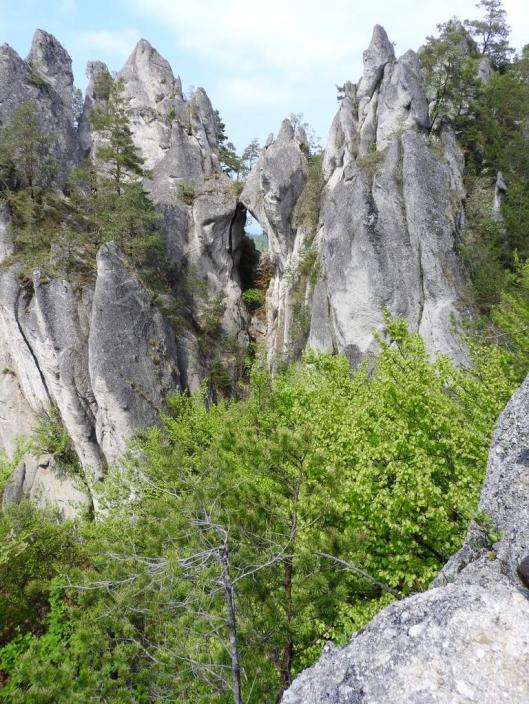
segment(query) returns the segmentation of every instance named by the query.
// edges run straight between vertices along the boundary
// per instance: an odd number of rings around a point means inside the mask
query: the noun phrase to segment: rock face
[[[490,451],[488,471],[480,502],[480,509],[487,517],[487,526],[472,525],[464,547],[450,560],[429,591],[390,605],[379,614],[342,649],[328,647],[317,664],[300,675],[283,697],[282,704],[394,704],[442,704],[463,703],[496,704],[504,701],[513,704],[526,704],[529,691],[529,591],[524,577],[529,553],[529,430],[527,423],[529,408],[529,376],[500,417]],[[499,536],[500,540],[492,546],[490,540]]]
[[[5,127],[16,109],[25,103],[30,103],[36,107],[42,131],[50,136],[50,151],[53,162],[55,183],[61,184],[72,167],[78,163],[79,157],[78,141],[72,118],[73,77],[71,69],[71,60],[67,53],[54,37],[38,29],[34,36],[30,53],[25,61],[8,45],[4,44],[0,49],[0,128]]]
[[[339,110],[333,122],[321,166],[322,191],[317,214],[310,227],[298,224],[303,221],[301,207],[307,209],[302,187],[307,169],[303,151],[294,157],[294,136],[283,128],[277,140],[263,150],[241,198],[266,231],[276,269],[269,291],[269,359],[274,367],[274,358],[285,356],[293,341],[289,319],[304,317],[303,343],[318,350],[345,353],[353,364],[374,350],[373,330],[383,328],[383,309],[406,319],[412,329],[422,334],[431,353],[442,351],[462,362],[466,356],[451,328],[464,309],[461,294],[464,282],[456,251],[457,239],[463,223],[463,158],[450,127],[444,126],[439,135],[429,135],[428,101],[422,85],[418,57],[410,50],[398,60],[383,28],[376,26],[369,49],[364,54],[364,71],[358,86],[347,82]],[[310,280],[305,282],[303,315],[293,309],[291,290],[285,286],[283,272],[290,265],[292,279],[304,267],[311,248],[315,263]],[[272,153],[278,166],[270,166]],[[267,210],[273,209],[277,217],[270,217]],[[318,178],[316,167],[311,178]]]
[[[117,246],[111,242],[101,247],[93,280],[80,287],[62,279],[46,280],[35,270],[31,285],[20,284],[15,264],[0,272],[0,441],[3,450],[12,455],[21,436],[27,437],[49,407],[56,406],[89,482],[102,478],[109,463],[117,463],[137,430],[155,423],[169,393],[198,388],[207,371],[207,353],[199,341],[213,308],[218,319],[218,336],[235,344],[246,345],[246,314],[241,298],[237,265],[246,212],[238,204],[229,178],[222,173],[219,162],[215,118],[211,103],[202,88],[187,100],[169,65],[144,39],[140,41],[118,76],[134,142],[153,177],[144,184],[160,214],[168,258],[186,302],[185,319],[176,331],[168,323]],[[35,102],[42,128],[53,136],[52,151],[60,176],[53,185],[58,188],[81,156],[94,155],[105,136],[91,130],[90,112],[106,103],[111,75],[103,62],[90,62],[84,109],[77,132],[73,126],[72,105],[73,81],[70,57],[54,37],[37,29],[27,62],[6,45],[0,51],[0,128],[8,123],[16,108],[28,101]],[[59,467],[29,455],[18,467],[4,498],[14,500],[26,495],[57,504],[66,516],[78,489]],[[3,261],[13,252],[8,208],[0,203],[0,254]]]
[[[52,154],[57,167],[52,186],[58,193],[69,171],[85,156],[95,157],[106,136],[91,129],[91,112],[106,103],[110,82],[118,80],[133,139],[150,173],[143,183],[160,216],[167,257],[183,312],[177,330],[163,318],[164,299],[156,306],[119,248],[110,243],[101,248],[93,280],[79,288],[64,280],[47,281],[35,270],[31,286],[20,285],[15,266],[0,271],[0,442],[12,454],[19,435],[28,435],[45,408],[56,404],[87,476],[102,478],[108,463],[116,463],[136,429],[153,424],[168,392],[197,388],[220,362],[224,375],[235,377],[241,354],[248,342],[248,330],[264,339],[271,368],[296,359],[305,347],[346,354],[353,365],[374,349],[373,330],[383,328],[383,309],[407,319],[412,330],[420,331],[432,353],[442,351],[461,361],[466,357],[451,329],[462,308],[460,293],[463,281],[456,253],[457,236],[463,225],[463,158],[448,124],[434,136],[429,134],[428,102],[423,89],[417,56],[409,51],[398,60],[384,30],[377,26],[364,57],[364,72],[358,84],[347,83],[321,159],[310,157],[305,130],[284,120],[276,139],[269,138],[239,197],[220,166],[216,115],[203,88],[186,97],[168,62],[145,39],[140,41],[114,80],[103,62],[89,62],[84,109],[77,129],[73,126],[72,105],[73,79],[69,55],[52,36],[38,29],[26,62],[5,44],[0,50],[0,127],[5,126],[19,105],[34,101],[44,130],[52,136]],[[239,270],[247,208],[256,217],[269,237],[271,277],[266,303],[266,325],[262,317],[251,322],[242,300]],[[0,205],[0,258],[4,260],[13,252],[8,208]]]
[[[18,502],[25,497],[30,498],[35,504],[43,507],[51,505],[57,508],[62,518],[73,518],[81,511],[89,509],[88,499],[80,477],[72,477],[59,467],[52,456],[44,455],[37,458],[29,454],[17,467],[9,483],[5,488],[2,499],[3,504]]]
[[[291,303],[292,290],[296,282],[291,274],[298,265],[305,239],[303,230],[298,231],[294,218],[294,210],[307,182],[308,172],[306,137],[302,131],[295,132],[289,120],[284,120],[277,138],[262,150],[259,160],[249,176],[241,195],[241,201],[259,222],[268,236],[270,257],[274,272],[267,294],[267,320],[266,347],[271,360],[291,359],[300,350],[292,350],[292,340],[294,336],[291,332],[295,312]]]
[[[97,257],[97,278],[92,302],[88,344],[88,371],[96,407],[95,418],[96,438],[108,462],[116,462],[126,450],[128,440],[137,428],[156,424],[159,409],[163,408],[166,395],[181,389],[179,376],[177,344],[174,334],[133,273],[128,270],[126,261],[115,244],[110,243],[102,247]]]

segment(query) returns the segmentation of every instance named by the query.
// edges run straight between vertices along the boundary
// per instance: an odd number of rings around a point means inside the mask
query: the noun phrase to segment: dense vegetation
[[[500,0],[481,0],[478,6],[483,12],[483,19],[460,22],[456,17],[438,26],[438,34],[428,38],[420,54],[432,104],[433,132],[446,120],[450,120],[454,126],[465,155],[466,169],[465,184],[467,191],[467,226],[461,250],[473,282],[472,297],[474,303],[485,313],[498,301],[517,257],[527,258],[529,254],[528,206],[529,142],[529,45],[516,55],[508,43],[509,28]],[[508,186],[500,217],[492,209],[493,200],[491,194],[499,171]]]
[[[274,379],[255,367],[248,399],[207,406],[204,396],[175,396],[160,428],[153,428],[140,438],[127,467],[108,479],[99,498],[106,511],[100,522],[54,522],[51,516],[22,503],[3,512],[0,568],[7,643],[0,652],[0,666],[7,680],[0,696],[14,702],[85,702],[232,701],[234,683],[240,680],[241,701],[273,702],[298,670],[314,660],[327,639],[342,641],[389,601],[425,588],[450,554],[457,549],[474,510],[483,476],[492,426],[517,381],[511,361],[516,349],[478,348],[472,370],[458,370],[444,357],[430,364],[420,337],[408,333],[405,324],[388,320],[388,336],[371,372],[362,367],[352,376],[345,357],[310,356]],[[507,301],[496,313],[506,331],[529,293],[527,287],[523,298]],[[485,544],[496,541],[495,527],[481,516]],[[523,339],[512,342],[527,350]]]
[[[529,205],[529,139],[526,109],[529,86],[529,51],[514,57],[508,46],[506,20],[498,0],[482,0],[483,20],[460,23],[452,18],[421,51],[437,128],[451,119],[463,146],[467,165],[468,228],[461,246],[473,281],[472,296],[486,317],[466,335],[472,364],[460,370],[444,357],[431,361],[420,338],[388,316],[376,359],[352,372],[344,357],[310,354],[272,378],[255,362],[243,398],[211,403],[207,392],[173,397],[159,425],[136,439],[125,469],[113,470],[98,491],[99,519],[58,520],[58,515],[25,502],[3,508],[0,518],[0,700],[21,704],[83,704],[90,701],[116,704],[276,702],[297,672],[315,660],[329,638],[340,643],[389,602],[423,589],[462,542],[468,522],[474,517],[491,552],[499,534],[488,516],[475,514],[493,425],[510,394],[529,369],[529,272],[527,236]],[[108,106],[95,114],[94,126],[104,138],[95,160],[72,174],[65,195],[53,191],[54,169],[34,105],[24,104],[2,135],[0,147],[0,188],[13,216],[15,250],[10,261],[21,264],[21,276],[28,278],[34,264],[81,284],[91,277],[98,245],[113,237],[160,291],[171,290],[171,272],[160,271],[160,240],[154,210],[140,185],[144,167],[133,148],[118,84],[108,85]],[[52,453],[76,471],[76,457],[54,409],[26,443]],[[304,224],[310,224],[321,184],[318,156],[312,158]],[[218,119],[223,165],[237,177],[245,172]],[[502,210],[492,212],[492,189],[499,169],[509,184]],[[245,301],[251,310],[263,305],[262,289],[248,286]],[[487,80],[477,79],[478,67],[485,57],[494,71]],[[0,489],[18,458],[0,467]],[[257,147],[252,143],[244,160],[250,164]]]

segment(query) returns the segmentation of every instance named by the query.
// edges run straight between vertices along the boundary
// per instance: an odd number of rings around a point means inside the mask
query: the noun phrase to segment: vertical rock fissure
[[[32,358],[42,383],[44,389],[48,398],[49,403],[53,404],[53,399],[46,382],[45,377],[40,367],[38,359],[31,346],[28,338],[24,330],[20,320],[19,313],[20,300],[23,292],[20,286],[17,291],[14,309],[14,315],[17,327]]]

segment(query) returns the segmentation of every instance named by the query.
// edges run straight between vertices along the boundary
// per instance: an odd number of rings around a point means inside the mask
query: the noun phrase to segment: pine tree
[[[29,188],[32,193],[36,187],[43,187],[48,186],[53,174],[53,162],[50,152],[50,146],[53,139],[52,135],[44,132],[37,106],[33,101],[28,101],[21,104],[14,112],[8,124],[2,132],[0,142],[0,178],[4,186],[8,185],[14,188]]]
[[[260,148],[258,139],[254,138],[244,150],[241,156],[242,167],[241,172],[246,177],[251,170],[259,155]]]
[[[116,193],[121,196],[124,182],[131,176],[143,176],[145,172],[143,166],[144,160],[139,154],[134,144],[131,131],[125,109],[125,103],[123,95],[123,82],[119,79],[112,84],[109,91],[109,98],[104,107],[95,109],[92,115],[92,124],[94,131],[99,132],[105,137],[105,144],[97,149],[96,157],[103,162],[113,182]]]
[[[479,20],[466,20],[465,25],[476,40],[478,44],[481,56],[488,56],[494,68],[503,69],[507,64],[514,51],[509,45],[508,40],[510,29],[506,21],[506,13],[502,6],[501,0],[480,0],[476,7],[484,11],[484,17]]]
[[[226,127],[220,115],[218,110],[214,110],[214,115],[216,132],[219,151],[219,159],[225,173],[228,175],[234,174],[237,180],[242,168],[242,159],[237,155],[235,147],[232,142],[230,142],[226,133]]]

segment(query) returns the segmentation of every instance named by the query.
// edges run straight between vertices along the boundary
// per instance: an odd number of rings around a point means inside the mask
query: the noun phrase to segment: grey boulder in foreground
[[[487,476],[480,502],[480,509],[486,511],[503,536],[493,547],[477,525],[472,525],[463,548],[450,560],[429,591],[390,605],[380,613],[342,649],[328,646],[319,661],[301,674],[283,696],[282,704],[500,704],[527,704],[529,700],[529,578],[525,567],[529,553],[529,382],[528,378],[510,401],[499,420],[490,452]]]

